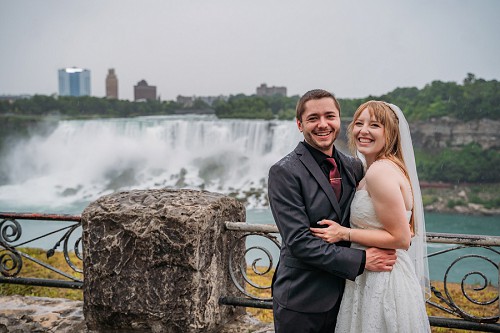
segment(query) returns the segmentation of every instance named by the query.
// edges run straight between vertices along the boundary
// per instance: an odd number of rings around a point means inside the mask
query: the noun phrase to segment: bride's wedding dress
[[[411,332],[430,332],[429,321],[426,313],[424,299],[420,285],[415,274],[412,262],[406,251],[397,249],[397,260],[391,272],[377,272],[365,271],[353,281],[347,279],[335,332],[377,333],[390,332],[398,333]],[[359,229],[384,229],[377,219],[371,198],[366,190],[357,190],[351,208],[351,227]],[[351,247],[365,249],[366,247],[353,243]],[[408,222],[412,212],[407,212]]]

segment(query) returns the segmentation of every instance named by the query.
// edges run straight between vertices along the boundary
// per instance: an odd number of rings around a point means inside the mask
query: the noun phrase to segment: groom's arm
[[[313,208],[307,207],[304,198],[304,181],[311,180],[306,174],[306,179],[301,179],[300,175],[295,171],[303,166],[297,165],[276,164],[270,169],[269,178],[269,187],[268,192],[271,209],[283,243],[294,258],[299,259],[306,264],[346,279],[354,280],[359,273],[363,271],[363,259],[365,255],[363,250],[349,248],[328,243],[312,235],[310,231],[310,218],[307,209],[327,209],[331,206],[325,194],[321,190],[306,194],[312,196],[311,200],[316,201],[318,205]]]

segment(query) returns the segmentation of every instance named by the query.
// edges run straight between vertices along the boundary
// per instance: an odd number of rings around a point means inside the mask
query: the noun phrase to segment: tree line
[[[486,118],[495,120],[500,119],[500,82],[495,80],[488,81],[476,78],[474,74],[469,73],[462,83],[434,81],[420,89],[415,87],[403,88],[398,88],[386,94],[379,96],[369,96],[365,98],[351,99],[339,99],[342,117],[352,117],[358,106],[369,100],[383,100],[398,105],[403,111],[408,120],[424,120],[446,116],[466,121]],[[293,96],[289,97],[279,96],[264,97],[239,95],[230,97],[227,101],[219,101],[214,107],[216,115],[220,118],[232,118],[291,119],[295,118],[295,106],[300,96]]]
[[[30,98],[17,99],[12,102],[8,101],[0,101],[0,114],[17,115],[29,115],[38,116],[59,115],[74,118],[97,117],[129,117],[149,115],[164,115],[173,114],[176,110],[182,107],[176,103],[171,101],[164,101],[150,100],[143,102],[132,102],[125,100],[110,99],[85,96],[80,97],[64,96],[54,96],[36,95]]]
[[[81,97],[36,95],[30,98],[20,99],[12,101],[0,100],[0,114],[45,116],[52,114],[58,114],[70,117],[127,117],[151,115],[165,115],[174,114],[177,110],[202,109],[213,109],[217,118],[272,119],[293,119],[295,115],[295,106],[300,96],[262,96],[238,94],[230,96],[227,100],[219,99],[211,107],[200,99],[195,100],[193,106],[188,108],[174,101],[157,101],[136,102],[87,96]],[[415,87],[397,88],[386,94],[379,96],[369,96],[365,98],[349,99],[339,98],[343,117],[351,117],[359,105],[371,99],[388,101],[399,106],[403,111],[408,120],[422,120],[446,116],[465,121],[469,120],[486,118],[495,120],[500,118],[500,82],[495,80],[488,81],[478,78],[474,74],[468,73],[462,84],[451,82],[434,81],[420,89]]]

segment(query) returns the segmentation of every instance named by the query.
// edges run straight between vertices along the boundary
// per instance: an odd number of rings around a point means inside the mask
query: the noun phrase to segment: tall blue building
[[[90,70],[72,67],[70,68],[61,69],[58,71],[59,81],[59,96],[89,96],[91,92],[90,87]]]

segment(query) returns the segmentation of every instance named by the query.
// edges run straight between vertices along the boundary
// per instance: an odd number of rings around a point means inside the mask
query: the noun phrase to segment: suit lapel
[[[339,158],[344,166],[344,171],[347,175],[348,177],[348,181],[353,185],[351,186],[356,187],[356,181],[354,175],[352,174],[352,170],[353,170],[351,161],[349,158],[345,158],[345,155],[341,154],[343,153],[338,152]]]
[[[352,160],[340,152],[338,152],[339,159],[340,159],[343,167],[343,171],[345,175],[347,175],[346,180],[342,179],[343,188],[348,189],[349,193],[344,193],[342,197],[342,204],[344,204],[344,201],[347,201],[346,206],[347,208],[344,210],[341,221],[342,226],[346,224],[347,218],[350,214],[350,205],[353,199],[356,192],[356,188],[357,184],[356,180],[352,172],[353,171]]]
[[[310,153],[305,146],[300,142],[295,151],[299,155],[299,159],[312,175],[326,194],[334,209],[338,217],[342,217],[341,210],[338,200],[336,197],[332,187],[316,162]]]

